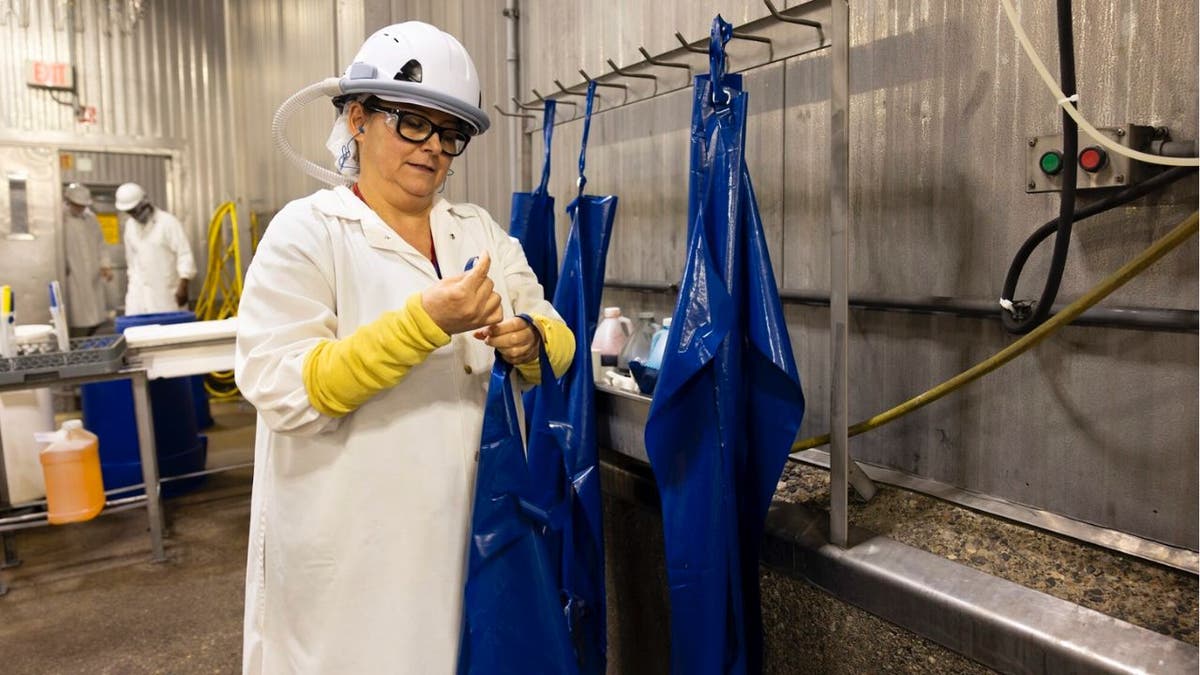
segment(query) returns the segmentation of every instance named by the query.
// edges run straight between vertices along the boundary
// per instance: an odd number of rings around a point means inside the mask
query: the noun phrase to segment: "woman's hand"
[[[498,351],[504,360],[513,365],[518,365],[538,359],[541,337],[531,324],[520,317],[513,317],[475,332],[474,337],[481,340]]]
[[[452,335],[499,323],[503,318],[500,296],[494,290],[494,285],[487,275],[490,265],[490,255],[485,252],[472,270],[456,276],[446,278],[421,293],[422,306],[430,317],[445,333]]]

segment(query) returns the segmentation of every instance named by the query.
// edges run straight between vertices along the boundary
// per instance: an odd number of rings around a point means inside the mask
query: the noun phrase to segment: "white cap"
[[[621,311],[619,307],[604,307],[603,310],[603,318],[616,318],[621,316]]]
[[[673,319],[670,317],[664,317],[661,324],[663,328],[669,328]]]
[[[63,422],[61,428],[68,431],[75,430],[79,430],[83,429],[83,424],[82,420],[78,419],[71,419]]]
[[[90,190],[84,185],[77,183],[71,183],[64,188],[63,194],[65,199],[71,203],[80,206],[90,206],[93,200]]]

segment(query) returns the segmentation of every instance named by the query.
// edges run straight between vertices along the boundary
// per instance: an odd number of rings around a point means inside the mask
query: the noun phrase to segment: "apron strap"
[[[579,159],[579,175],[577,180],[578,196],[582,196],[587,180],[585,175],[586,153],[594,102],[596,87],[596,82],[592,79],[588,84],[584,122],[582,135],[581,148]]]
[[[732,38],[733,26],[718,14],[713,21],[710,34],[709,51],[711,96],[713,105],[727,105],[731,99],[730,95],[724,91],[723,83],[727,64],[725,45]]]
[[[551,167],[551,147],[556,107],[556,101],[552,99],[545,99],[544,104],[543,128],[544,162],[542,172],[541,181],[538,189],[543,192],[547,190]]]

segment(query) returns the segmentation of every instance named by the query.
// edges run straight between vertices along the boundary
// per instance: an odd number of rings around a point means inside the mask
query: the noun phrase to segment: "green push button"
[[[1063,167],[1063,158],[1061,153],[1057,151],[1048,151],[1041,156],[1039,163],[1041,170],[1046,174],[1051,176],[1059,174]]]

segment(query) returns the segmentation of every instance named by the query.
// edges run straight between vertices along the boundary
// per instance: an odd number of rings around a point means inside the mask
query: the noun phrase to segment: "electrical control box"
[[[1081,130],[1079,136],[1077,157],[1069,158],[1063,156],[1062,133],[1027,138],[1026,193],[1061,191],[1062,187],[1062,175],[1067,161],[1074,161],[1077,166],[1077,190],[1120,187],[1136,183],[1152,175],[1152,168],[1142,163],[1108,150]],[[1155,136],[1155,127],[1127,124],[1119,126],[1097,128],[1103,135],[1121,145],[1138,150],[1146,150]]]

